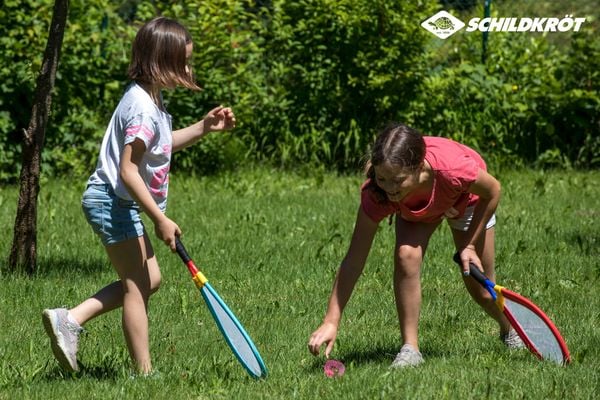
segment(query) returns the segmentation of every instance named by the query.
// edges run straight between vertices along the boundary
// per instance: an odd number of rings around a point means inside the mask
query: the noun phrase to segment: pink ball
[[[344,374],[345,370],[345,367],[343,363],[339,361],[335,360],[327,360],[324,366],[324,372],[326,376],[332,378],[336,377],[340,377]]]

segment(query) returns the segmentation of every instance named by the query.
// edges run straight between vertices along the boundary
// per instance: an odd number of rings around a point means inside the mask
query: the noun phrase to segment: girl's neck
[[[424,159],[420,172],[419,171],[418,183],[411,194],[412,195],[416,194],[417,195],[422,195],[431,193],[433,186],[434,178],[433,171],[430,164]]]
[[[157,106],[159,109],[163,110],[163,106],[160,94],[160,87],[146,83],[141,83],[137,82],[148,94],[152,100]]]

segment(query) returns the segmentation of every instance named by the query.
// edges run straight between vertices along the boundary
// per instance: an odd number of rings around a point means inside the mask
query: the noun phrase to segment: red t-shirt
[[[431,197],[422,199],[411,198],[411,203],[426,204],[423,208],[413,210],[401,202],[393,202],[388,200],[378,201],[371,188],[376,184],[368,180],[362,185],[361,206],[364,212],[375,222],[379,222],[391,214],[400,214],[402,218],[408,221],[435,222],[443,218],[445,212],[453,206],[459,213],[456,218],[460,218],[468,205],[472,205],[477,202],[478,196],[468,192],[470,186],[477,178],[479,169],[486,170],[485,162],[478,153],[466,146],[446,138],[425,136],[426,153],[425,158],[432,168],[434,182]]]

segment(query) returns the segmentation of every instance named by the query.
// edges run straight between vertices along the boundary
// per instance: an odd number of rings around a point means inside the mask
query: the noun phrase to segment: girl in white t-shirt
[[[174,20],[159,17],[143,25],[138,32],[132,46],[132,58],[128,73],[131,82],[113,114],[103,140],[96,169],[89,179],[82,201],[83,210],[88,221],[101,240],[119,279],[105,287],[72,309],[44,309],[43,320],[55,356],[64,369],[78,371],[77,354],[79,334],[87,321],[113,309],[123,307],[122,324],[128,348],[136,373],[146,375],[152,372],[149,344],[147,308],[150,295],[160,288],[161,275],[151,242],[140,217],[142,210],[152,220],[157,237],[175,252],[175,238],[182,233],[177,224],[165,215],[171,154],[195,143],[209,132],[228,130],[235,127],[235,117],[232,110],[221,106],[212,110],[201,120],[187,128],[172,131],[171,118],[163,104],[161,90],[181,86],[198,91],[188,62],[193,50],[192,38],[186,28]]]

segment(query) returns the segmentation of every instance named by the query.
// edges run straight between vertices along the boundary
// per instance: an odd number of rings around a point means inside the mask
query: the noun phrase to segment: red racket
[[[530,351],[540,359],[550,360],[562,365],[570,363],[570,356],[568,348],[558,329],[546,314],[535,304],[529,299],[523,296],[492,282],[471,262],[470,267],[470,275],[488,291],[494,300],[497,307],[501,310]],[[455,253],[454,260],[457,264],[462,265],[459,255]]]

